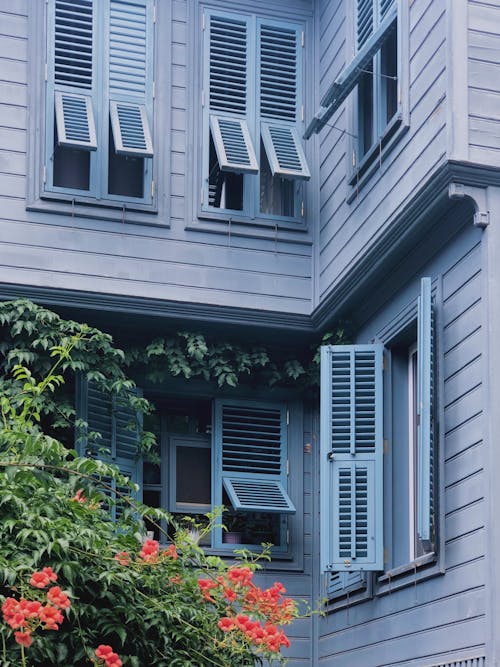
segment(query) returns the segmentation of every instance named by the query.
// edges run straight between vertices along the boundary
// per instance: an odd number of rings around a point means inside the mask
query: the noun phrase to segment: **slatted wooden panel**
[[[295,122],[297,115],[297,86],[299,73],[298,44],[298,31],[290,28],[274,26],[264,24],[260,26],[260,113],[262,118],[269,118],[285,120]]]
[[[226,17],[210,15],[209,77],[209,101],[210,109],[245,115],[247,107],[247,26],[246,22]]]
[[[356,27],[357,39],[357,47],[359,51],[362,48],[372,33],[374,26],[374,11],[373,0],[358,0],[357,5]]]
[[[84,89],[92,89],[93,63],[93,0],[56,0],[55,7],[54,64],[54,83]]]
[[[128,2],[121,0],[110,0],[109,34],[109,92],[111,97],[123,94],[128,96],[134,94],[144,98],[147,92],[146,87],[148,79],[147,64],[148,66],[147,39],[148,35],[146,9],[145,3]]]

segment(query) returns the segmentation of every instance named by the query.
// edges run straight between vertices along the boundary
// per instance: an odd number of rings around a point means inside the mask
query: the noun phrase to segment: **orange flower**
[[[64,609],[69,608],[71,604],[67,594],[62,591],[59,586],[55,586],[50,588],[47,594],[48,600],[58,607]]]
[[[25,631],[18,631],[14,633],[15,641],[19,644],[27,648],[31,645],[33,640],[31,636],[31,630],[27,630]]]

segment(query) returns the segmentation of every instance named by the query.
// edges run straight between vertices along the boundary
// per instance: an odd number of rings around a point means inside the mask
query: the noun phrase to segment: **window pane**
[[[179,504],[186,504],[195,506],[200,505],[210,505],[211,501],[211,450],[207,447],[187,447],[177,446],[176,453],[176,502]]]
[[[158,508],[161,507],[161,492],[159,491],[143,489],[143,500],[144,504],[154,508]],[[146,531],[152,531],[154,535],[154,539],[160,540],[160,535],[159,528],[147,519],[145,519]]]
[[[88,191],[90,186],[90,151],[64,146],[58,146],[57,126],[54,122],[54,135],[55,139],[53,155],[53,182],[54,186]]]
[[[231,172],[221,171],[214,144],[211,134],[210,135],[209,172],[208,178],[209,192],[209,199],[208,204],[215,208],[237,210],[243,210],[243,175]]]
[[[363,157],[374,142],[373,127],[374,120],[373,113],[373,62],[366,66],[368,71],[362,74],[359,79],[358,90],[358,135],[359,157]]]
[[[109,125],[109,150],[108,173],[108,190],[109,194],[131,197],[143,198],[144,194],[144,158],[118,154],[116,153],[111,125]]]
[[[397,32],[393,31],[384,44],[381,49],[382,86],[383,96],[383,104],[385,116],[383,120],[387,125],[397,111],[398,105],[397,57]]]
[[[277,176],[273,176],[271,170],[263,142],[261,140],[260,153],[260,163],[261,167],[260,178],[260,209],[262,213],[276,215],[293,217],[295,215],[294,206],[294,181]]]

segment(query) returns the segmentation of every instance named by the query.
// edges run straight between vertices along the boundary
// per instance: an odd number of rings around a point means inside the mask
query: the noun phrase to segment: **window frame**
[[[258,238],[276,238],[279,230],[285,230],[288,236],[299,242],[310,243],[311,233],[306,222],[310,210],[315,206],[311,187],[302,186],[304,196],[300,198],[303,204],[296,205],[297,217],[272,215],[260,212],[258,205],[260,186],[260,169],[252,193],[247,194],[250,202],[245,210],[224,209],[218,210],[205,204],[203,163],[199,160],[192,160],[188,155],[188,164],[186,170],[188,174],[187,190],[193,193],[192,197],[186,197],[187,211],[186,229],[192,231],[225,233]],[[233,9],[235,5],[225,0],[216,3],[212,0],[196,0],[195,7],[191,11],[191,44],[188,62],[194,74],[191,84],[190,126],[195,145],[204,146],[203,151],[208,153],[208,141],[204,141],[203,110],[200,101],[204,85],[203,63],[198,50],[192,46],[198,40],[203,29],[204,15],[210,12],[217,14],[231,14],[238,18],[251,18],[256,28],[260,20],[267,25],[273,24],[303,30],[305,37],[305,45],[302,49],[302,63],[299,83],[302,87],[302,96],[304,111],[296,125],[301,136],[307,107],[312,97],[313,76],[305,77],[306,67],[311,63],[313,24],[311,11],[295,10],[276,18],[277,11],[271,12],[265,9],[250,13]],[[312,174],[311,181],[314,180],[314,162],[307,146],[302,143]],[[260,131],[255,136],[254,149],[260,166]],[[252,104],[257,103],[256,90]]]
[[[28,19],[31,49],[28,70],[28,170],[26,208],[31,211],[63,214],[73,217],[81,217],[129,223],[168,227],[167,207],[169,200],[170,185],[165,178],[165,155],[169,156],[170,146],[169,132],[162,140],[162,151],[155,144],[155,154],[152,160],[152,179],[155,184],[162,182],[162,190],[166,189],[165,196],[159,197],[156,185],[154,195],[149,203],[137,198],[128,198],[121,195],[107,195],[100,199],[88,195],[88,191],[70,193],[67,188],[47,189],[46,145],[45,130],[47,125],[46,96],[46,71],[49,55],[48,46],[49,4],[36,2],[28,5]],[[157,67],[158,62],[170,63],[169,39],[162,40],[154,39],[153,66],[155,73],[155,85],[154,112],[150,120],[150,130],[153,137],[158,137],[158,119],[160,115],[169,123],[170,110],[165,103],[164,91],[170,90],[170,66]],[[171,32],[171,3],[159,3],[153,0],[156,16],[152,29],[155,36],[161,25],[168,25]],[[107,164],[108,139],[102,147],[106,154],[103,160]],[[162,213],[162,218],[153,214]],[[107,183],[107,173],[103,177]]]
[[[302,451],[303,429],[303,407],[301,402],[293,398],[289,393],[276,390],[275,395],[270,401],[263,401],[270,405],[284,405],[288,412],[287,436],[288,458],[291,462],[288,476],[287,493],[292,498],[296,511],[294,515],[287,515],[288,542],[279,547],[272,549],[272,562],[267,567],[271,569],[303,570],[303,466]],[[144,394],[154,402],[158,403],[159,428],[160,476],[160,484],[144,485],[160,491],[161,506],[171,512],[175,511],[171,505],[172,491],[169,487],[174,472],[172,468],[173,457],[170,448],[171,437],[188,438],[196,438],[196,435],[169,433],[168,428],[168,418],[164,407],[172,396],[186,401],[206,401],[212,403],[212,414],[215,401],[219,400],[257,405],[263,404],[260,392],[254,396],[238,392],[227,397],[223,391],[214,391],[207,394],[206,387],[199,386],[189,389],[181,382],[177,385],[175,394],[167,389],[159,391],[157,386],[143,386]],[[232,558],[234,550],[239,548],[260,549],[259,545],[247,545],[227,543],[222,542],[222,528],[217,528],[211,536],[209,545],[202,545],[207,554]],[[210,446],[212,450],[212,499],[214,496],[214,481],[217,477],[214,468],[215,453],[213,413],[211,419]],[[188,514],[181,509],[180,514]]]
[[[359,190],[382,166],[390,152],[408,130],[410,125],[409,102],[409,18],[408,3],[402,0],[396,0],[397,14],[397,70],[398,74],[397,89],[397,111],[383,128],[378,127],[378,136],[374,136],[373,143],[360,158],[358,137],[359,117],[358,84],[346,99],[347,137],[347,150],[346,167],[349,203]],[[353,2],[353,11],[347,13],[347,35],[346,44],[348,61],[352,60],[356,53],[356,32],[355,7]],[[380,64],[382,44],[372,60],[377,62],[377,69],[380,70]],[[376,90],[380,93],[381,81],[375,84]],[[374,95],[373,106],[377,103]],[[378,105],[377,116],[380,110],[380,105]]]

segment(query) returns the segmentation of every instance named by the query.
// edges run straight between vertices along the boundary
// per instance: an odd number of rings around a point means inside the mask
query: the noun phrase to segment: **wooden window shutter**
[[[109,7],[108,88],[110,117],[116,153],[150,158],[153,156],[151,124],[153,109],[153,83],[154,79],[153,64],[153,7],[152,0],[110,0]]]
[[[115,465],[119,468],[122,475],[129,477],[132,482],[139,485],[139,491],[133,495],[135,499],[142,500],[142,462],[138,454],[138,443],[142,426],[142,415],[134,411],[127,405],[123,405],[116,399],[104,393],[94,384],[87,381],[85,377],[80,377],[77,382],[76,399],[76,410],[77,418],[83,420],[87,423],[87,427],[84,431],[77,434],[76,449],[79,455],[102,460]],[[112,517],[116,519],[123,510],[118,502],[112,506]],[[109,484],[114,488],[115,480],[108,480]],[[129,493],[129,489],[118,490]],[[95,433],[101,436],[96,438]]]
[[[259,25],[258,70],[258,100],[261,123],[261,135],[272,174],[291,179],[310,179],[310,173],[297,128],[300,118],[299,103],[302,99],[302,52],[300,31],[295,27],[262,21]]]
[[[418,363],[417,382],[417,392],[418,398],[417,409],[418,417],[417,440],[417,534],[424,541],[430,541],[433,536],[434,498],[434,396],[435,392],[434,333],[434,317],[431,288],[431,279],[426,277],[421,280],[421,290],[418,300],[418,323],[417,354]]]
[[[51,55],[47,96],[47,115],[49,123],[55,114],[59,145],[94,151],[97,147],[96,129],[94,117],[94,107],[96,92],[94,65],[95,55],[94,32],[94,16],[92,0],[54,0],[51,6],[53,31],[49,51]]]
[[[383,345],[354,345],[350,346],[323,346],[321,352],[321,526],[321,564],[324,571],[382,570],[383,564]]]
[[[367,573],[360,571],[353,572],[330,572],[326,574],[326,596],[328,600],[334,600],[363,589],[367,588]]]
[[[278,513],[295,513],[295,508],[287,492],[286,467],[287,438],[286,427],[286,411],[284,406],[237,401],[217,401],[215,405],[215,470],[217,485],[225,488],[233,508],[238,511],[252,511]]]
[[[220,170],[241,173],[258,173],[258,167],[256,154],[248,124],[249,102],[249,22],[247,18],[227,14],[209,13],[205,15],[207,26],[207,42],[205,62],[205,91],[208,98],[205,108],[205,121],[208,125],[214,143]]]

